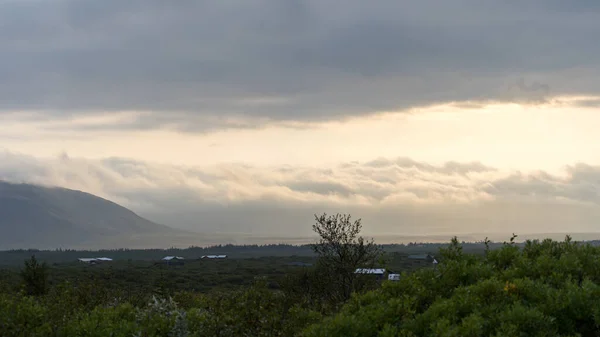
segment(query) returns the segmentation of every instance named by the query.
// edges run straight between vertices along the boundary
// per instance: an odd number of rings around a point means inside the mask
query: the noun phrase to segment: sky
[[[315,213],[349,213],[362,220],[365,235],[450,235],[464,233],[502,233],[599,232],[596,222],[600,215],[600,45],[594,42],[600,29],[600,2],[588,0],[543,0],[495,1],[481,0],[415,1],[301,0],[269,1],[49,0],[0,0],[0,179],[78,189],[113,200],[154,221],[175,227],[200,231],[281,236],[309,236]]]

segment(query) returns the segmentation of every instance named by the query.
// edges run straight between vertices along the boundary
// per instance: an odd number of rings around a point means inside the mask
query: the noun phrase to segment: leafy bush
[[[596,336],[600,335],[600,270],[600,248],[572,242],[568,236],[564,242],[544,241],[528,241],[522,250],[512,240],[500,249],[486,252],[485,256],[465,255],[455,238],[449,247],[441,250],[441,262],[436,270],[422,270],[403,277],[399,282],[386,284],[379,289],[362,295],[356,295],[342,309],[340,313],[306,329],[303,336]]]
[[[46,263],[39,263],[33,254],[29,260],[25,261],[25,265],[23,270],[21,271],[21,275],[25,292],[29,295],[38,296],[46,294],[48,290],[48,268]]]
[[[50,324],[44,320],[48,314],[48,309],[39,303],[32,297],[25,297],[21,295],[12,295],[0,294],[0,336],[49,336],[52,330]]]
[[[0,295],[0,336],[291,336],[309,324],[318,322],[322,317],[319,313],[303,308],[289,301],[282,292],[270,290],[266,281],[258,279],[252,287],[240,290],[213,294],[185,293],[177,293],[174,298],[160,298],[152,296],[145,305],[135,306],[118,298],[111,298],[103,292],[99,292],[95,297],[83,295],[89,288],[79,289],[69,284],[64,284],[54,289],[44,297],[34,297],[21,293]]]

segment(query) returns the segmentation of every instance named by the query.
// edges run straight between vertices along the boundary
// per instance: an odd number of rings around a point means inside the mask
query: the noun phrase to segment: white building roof
[[[400,274],[389,274],[388,276],[388,280],[393,281],[399,281],[400,279]]]
[[[113,261],[113,259],[105,257],[100,257],[98,258],[79,258],[78,260],[81,262],[86,262],[103,261]]]
[[[175,259],[179,260],[183,260],[184,259],[183,257],[175,256],[167,256],[162,259],[162,260],[169,261]]]
[[[200,258],[218,259],[222,259],[227,257],[227,255],[205,255]]]
[[[358,268],[360,269],[356,269],[355,273],[360,274],[375,274],[382,275],[384,274],[386,270],[382,268],[376,269],[372,269]]]

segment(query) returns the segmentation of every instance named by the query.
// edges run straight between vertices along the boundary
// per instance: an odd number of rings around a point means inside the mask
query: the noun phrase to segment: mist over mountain
[[[111,201],[80,191],[54,187],[45,187],[27,184],[15,184],[0,181],[0,249],[30,248],[49,249],[61,247],[66,248],[170,247],[185,244],[191,245],[203,243],[201,236],[195,233],[190,233],[155,223],[139,216],[134,212]],[[189,242],[181,242],[185,238]]]

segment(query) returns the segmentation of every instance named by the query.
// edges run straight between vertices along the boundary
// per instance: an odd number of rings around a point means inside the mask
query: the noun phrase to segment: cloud
[[[576,102],[578,106],[588,108],[596,108],[600,107],[600,99],[596,98],[592,98],[588,99],[584,99],[577,102]]]
[[[368,233],[422,234],[486,232],[511,232],[593,231],[595,220],[600,214],[600,167],[579,164],[567,167],[562,176],[541,172],[505,172],[477,163],[448,163],[438,166],[403,158],[391,159],[381,158],[365,163],[353,162],[326,168],[281,166],[275,167],[262,167],[238,164],[226,164],[202,167],[190,167],[163,165],[116,158],[100,160],[85,160],[64,155],[51,159],[41,159],[5,152],[0,154],[0,180],[58,186],[83,190],[120,203],[153,220],[177,227],[213,232],[240,232],[267,235],[295,236],[309,234],[312,214],[324,212],[348,212],[366,220]]]
[[[566,167],[567,177],[560,177],[554,176],[542,171],[528,174],[516,173],[502,179],[500,179],[489,185],[486,191],[498,197],[507,198],[527,198],[537,200],[558,200],[596,205],[600,205],[600,167],[582,164]]]
[[[510,96],[512,96],[513,100],[517,101],[521,100],[527,102],[527,101],[535,103],[543,103],[548,101],[548,96],[550,92],[550,87],[546,84],[535,82],[529,85],[526,84],[524,79],[520,78],[515,84],[510,86],[508,91]]]
[[[514,2],[455,0],[442,2],[385,0],[372,5],[356,0],[339,3],[313,0],[234,2],[133,0],[125,2],[116,0],[93,1],[85,0],[18,1],[1,2],[0,52],[4,61],[0,65],[0,109],[4,111],[40,111],[53,118],[85,113],[133,111],[144,112],[120,127],[137,128],[175,127],[187,131],[203,131],[217,127],[252,127],[272,121],[320,121],[450,101],[516,101],[535,102],[549,95],[598,94],[600,45],[593,43],[600,28],[600,10],[594,2],[581,0],[568,2],[533,0]]]

